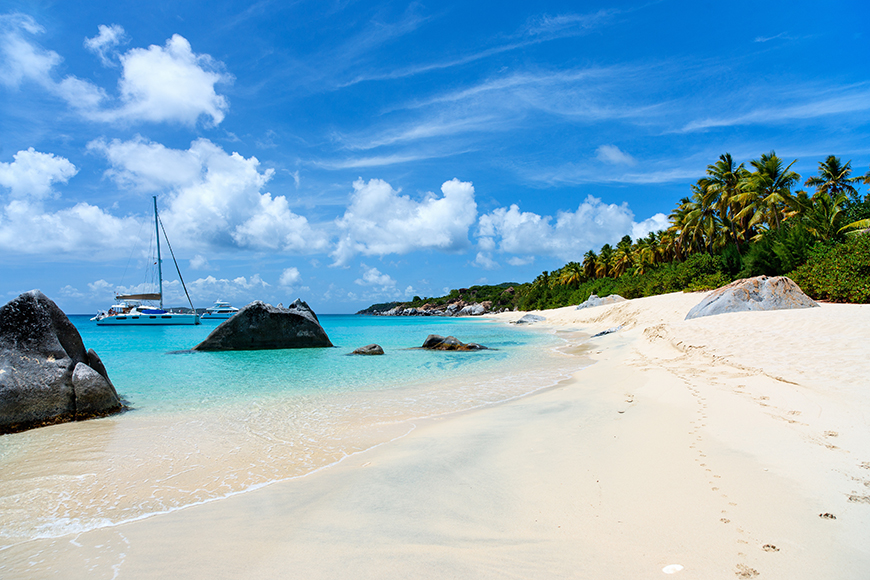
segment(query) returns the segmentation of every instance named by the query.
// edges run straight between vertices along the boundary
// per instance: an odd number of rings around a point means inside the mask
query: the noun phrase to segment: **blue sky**
[[[149,238],[151,196],[158,195],[161,214],[195,305],[206,306],[221,298],[242,305],[254,299],[287,303],[300,296],[321,313],[353,312],[374,302],[444,294],[447,289],[480,283],[523,282],[629,234],[635,237],[665,225],[665,217],[721,152],[745,162],[773,149],[807,179],[826,155],[837,154],[863,174],[870,164],[870,6],[865,2],[674,2],[196,2],[117,2],[5,1],[0,25],[0,299],[38,287],[69,313],[89,313],[109,305],[116,290],[133,290],[143,283]],[[184,304],[176,275],[166,274],[168,303]]]

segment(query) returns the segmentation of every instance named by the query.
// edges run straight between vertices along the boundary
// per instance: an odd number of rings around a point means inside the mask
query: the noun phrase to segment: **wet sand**
[[[704,294],[672,294],[579,311],[569,308],[542,312],[541,330],[565,332],[567,349],[596,361],[556,387],[497,406],[416,422],[410,434],[357,454],[311,475],[180,511],[72,536],[28,542],[0,551],[0,578],[660,578],[857,578],[870,575],[870,306],[830,305],[805,310],[730,314],[684,321],[685,314]],[[620,331],[593,339],[588,336],[617,325]],[[516,320],[521,313],[504,313],[496,320]]]

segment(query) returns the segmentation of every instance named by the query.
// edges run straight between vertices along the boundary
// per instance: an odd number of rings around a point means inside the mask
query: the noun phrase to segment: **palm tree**
[[[818,193],[825,193],[833,199],[841,193],[851,196],[857,196],[857,191],[851,184],[870,179],[870,172],[867,177],[862,176],[850,177],[852,170],[850,161],[843,165],[838,157],[830,154],[825,161],[819,163],[819,174],[806,179],[805,185],[816,187]]]
[[[585,277],[582,264],[572,261],[565,265],[561,270],[559,278],[559,283],[563,285],[572,285],[579,284],[584,281]]]
[[[596,276],[597,256],[595,252],[590,249],[584,254],[583,267],[583,271],[585,276],[589,279],[594,279]]]
[[[791,187],[800,179],[800,175],[790,170],[797,160],[792,161],[788,166],[783,167],[783,161],[772,151],[768,154],[761,154],[760,159],[749,162],[756,169],[750,174],[745,191],[739,195],[739,200],[746,205],[737,217],[751,216],[748,223],[750,227],[755,224],[765,222],[779,229],[782,219],[782,215],[788,203],[792,196]]]
[[[729,228],[732,240],[737,246],[739,251],[740,243],[736,227],[736,217],[742,208],[739,200],[750,174],[745,168],[743,162],[737,166],[730,153],[721,154],[717,162],[707,167],[707,178],[703,179],[707,197],[707,202],[717,210],[722,221]],[[746,230],[744,225],[740,230]]]
[[[632,264],[632,241],[630,236],[626,235],[616,245],[611,262],[611,272],[614,277],[618,277],[625,273]]]
[[[613,247],[606,243],[600,250],[596,263],[596,278],[602,278],[610,276],[611,272],[611,263],[614,252]]]

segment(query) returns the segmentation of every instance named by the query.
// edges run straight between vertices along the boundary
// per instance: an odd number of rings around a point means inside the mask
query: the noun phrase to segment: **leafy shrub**
[[[788,274],[808,295],[815,299],[836,302],[870,303],[870,234],[862,234],[851,237],[843,243],[819,244],[813,248],[806,263]]]

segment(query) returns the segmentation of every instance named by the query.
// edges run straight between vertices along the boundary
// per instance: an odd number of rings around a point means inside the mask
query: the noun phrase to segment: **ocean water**
[[[583,365],[582,359],[564,353],[565,340],[557,335],[479,319],[320,315],[320,321],[336,348],[210,353],[188,351],[219,324],[214,320],[197,327],[98,327],[85,316],[71,316],[86,344],[101,356],[115,385],[132,410],[112,417],[53,426],[0,437],[0,548],[35,538],[60,537],[221,499],[307,474],[409,433],[420,419],[492,405],[553,385]],[[417,348],[433,332],[487,345],[491,350],[472,352],[432,352]],[[354,348],[378,342],[387,354],[373,357],[348,355]]]

